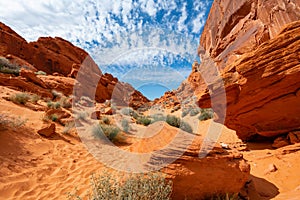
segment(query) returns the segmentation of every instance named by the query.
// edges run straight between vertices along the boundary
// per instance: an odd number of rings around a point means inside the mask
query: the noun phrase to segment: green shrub
[[[151,119],[149,117],[141,116],[139,117],[138,117],[136,122],[137,124],[141,124],[145,126],[149,126],[147,125],[151,124]]]
[[[30,99],[30,94],[26,93],[17,93],[13,95],[11,95],[9,99],[15,103],[21,104],[25,105]]]
[[[189,133],[193,133],[193,129],[192,128],[187,122],[182,121],[181,120],[180,129]]]
[[[182,112],[181,116],[182,118],[189,114],[190,113],[190,109],[184,109]]]
[[[58,120],[58,116],[55,114],[50,114],[52,115],[48,116],[48,119],[54,122],[56,122]]]
[[[88,117],[88,113],[85,111],[80,111],[76,113],[75,118],[75,119],[80,120],[86,121]]]
[[[40,96],[36,94],[32,94],[31,96],[30,94],[30,101],[35,104],[41,99],[41,96]]]
[[[21,67],[14,63],[10,63],[10,61],[3,57],[0,57],[0,72],[2,73],[11,74],[15,74],[13,75],[19,76],[20,70]]]
[[[134,118],[135,119],[137,119],[139,117],[138,113],[131,108],[129,107],[121,109],[121,113],[124,115],[130,116]]]
[[[61,107],[66,108],[71,108],[72,106],[71,98],[63,96],[62,96],[58,102],[60,103]]]
[[[58,98],[60,98],[64,95],[62,93],[55,90],[52,90],[51,92],[53,96],[53,99]]]
[[[121,123],[122,129],[124,132],[128,133],[130,129],[130,126],[128,120],[124,119],[123,119]]]
[[[194,116],[198,115],[201,111],[201,109],[197,107],[198,108],[192,108],[190,111],[190,116]]]
[[[92,200],[98,200],[102,199],[107,200],[113,199],[114,200],[160,200],[167,200],[171,199],[172,185],[172,181],[167,181],[163,175],[158,173],[138,174],[127,175],[121,174],[117,176],[112,173],[106,171],[98,176],[92,176],[91,181],[91,189],[92,193],[90,195]],[[81,198],[75,194],[69,194],[69,199],[75,199],[80,200]],[[123,180],[118,179],[117,177],[121,177]]]
[[[43,71],[38,71],[34,73],[37,75],[47,75],[47,73]]]
[[[197,118],[201,121],[204,121],[210,119],[214,118],[213,117],[213,110],[210,108],[206,109],[202,109],[201,112],[200,116]]]
[[[177,117],[172,115],[167,115],[166,121],[169,125],[179,128],[181,123],[181,122],[180,118]]]
[[[154,123],[158,121],[166,121],[166,116],[165,116],[161,113],[157,113],[155,114],[150,116],[151,119],[152,117],[151,123]]]
[[[93,135],[99,138],[102,138],[107,137],[110,141],[114,142],[117,141],[117,135],[119,134],[120,130],[119,128],[113,125],[99,124],[96,125],[92,127],[92,131]]]
[[[59,109],[61,106],[60,102],[58,102],[48,101],[47,103],[47,107],[50,108],[55,109]]]

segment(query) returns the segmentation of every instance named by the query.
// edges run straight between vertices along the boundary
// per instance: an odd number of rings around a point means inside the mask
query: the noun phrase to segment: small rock
[[[276,166],[274,164],[270,164],[268,167],[268,169],[264,172],[267,174],[274,172],[276,172],[278,170]]]
[[[104,113],[106,115],[112,115],[113,114],[113,110],[110,106],[109,108],[105,108]]]
[[[239,152],[234,152],[233,154],[233,158],[236,159],[242,159],[243,158],[243,154]]]
[[[225,143],[221,142],[220,144],[223,149],[230,149],[229,145]]]
[[[49,137],[54,134],[55,134],[55,129],[56,127],[54,123],[51,123],[51,124],[39,130],[38,129],[38,134],[43,135],[41,136]]]
[[[287,137],[289,140],[291,144],[295,144],[300,142],[300,138],[299,140],[300,135],[300,131],[296,131],[294,132],[290,132],[287,136]]]
[[[285,137],[281,136],[281,137],[276,138],[273,143],[272,146],[274,148],[278,148],[286,146],[290,144],[289,142]]]

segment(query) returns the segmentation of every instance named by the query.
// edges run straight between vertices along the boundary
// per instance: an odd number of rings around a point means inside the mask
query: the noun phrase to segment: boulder
[[[55,129],[56,127],[54,123],[49,124],[51,125],[48,124],[44,127],[42,129],[38,130],[38,134],[43,135],[41,136],[49,137],[53,135],[54,133],[55,135]]]
[[[273,143],[272,146],[274,148],[280,148],[286,146],[290,144],[287,138],[283,136],[279,136],[281,137],[276,138]]]
[[[164,124],[159,123],[152,125],[153,130],[158,129],[158,130],[154,136],[145,139],[132,145],[130,150],[134,152],[145,153],[151,152],[150,160],[144,159],[147,161],[144,165],[144,169],[157,169],[163,162],[167,162],[170,164],[165,164],[161,171],[166,174],[166,178],[173,181],[172,199],[203,199],[216,194],[238,193],[243,187],[248,180],[250,175],[250,165],[243,159],[243,155],[240,153],[233,153],[223,149],[221,146],[217,145],[209,151],[207,148],[202,149],[200,148],[203,143],[203,137],[192,135],[182,131],[179,132],[177,128],[168,125],[161,122]]]
[[[34,72],[29,70],[21,69],[20,72],[20,76],[21,76],[27,79],[28,81],[40,86],[43,88],[47,88],[45,83],[39,78],[38,78]]]

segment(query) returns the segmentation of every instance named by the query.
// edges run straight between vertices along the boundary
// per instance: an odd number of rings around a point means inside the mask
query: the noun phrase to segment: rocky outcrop
[[[287,24],[300,19],[300,2],[297,0],[243,0],[237,1],[219,0],[215,0],[213,4],[201,37],[198,51],[199,55],[204,50],[209,53],[210,56],[221,70],[222,69],[245,53],[253,51],[261,44],[277,36],[283,27]]]
[[[21,71],[21,76],[26,78],[28,82],[24,85],[19,85],[15,84],[16,80],[20,84],[22,84],[21,78],[14,77],[4,85],[22,89],[26,91],[33,92],[37,91],[37,87],[44,91],[46,89],[41,96],[50,96],[44,94],[48,89],[48,94],[53,89],[63,93],[67,96],[73,94],[73,89],[77,75],[81,73],[81,78],[76,82],[85,88],[81,91],[74,91],[79,97],[84,96],[89,96],[99,102],[104,102],[109,99],[114,98],[119,99],[124,104],[137,107],[144,103],[149,102],[142,94],[134,89],[131,85],[117,81],[118,79],[109,74],[103,74],[95,62],[84,50],[77,47],[62,38],[57,37],[53,38],[49,37],[43,37],[38,39],[38,41],[29,43],[6,25],[0,22],[0,56],[4,56],[13,62],[20,64],[25,70]],[[51,76],[35,76],[34,72],[39,70],[45,72]],[[34,89],[29,89],[31,84]]]
[[[7,54],[18,57],[33,66],[37,69],[45,72],[48,74],[53,74],[55,71],[66,76],[71,72],[73,64],[82,64],[88,55],[85,51],[75,46],[69,42],[61,38],[57,37],[53,38],[49,37],[43,37],[38,39],[38,41],[29,43],[6,25],[0,22],[0,55],[6,56]]]
[[[237,193],[243,188],[244,184],[248,181],[250,173],[250,165],[243,159],[243,155],[240,153],[236,153],[225,150],[219,145],[217,145],[209,151],[208,149],[203,150],[199,147],[204,143],[202,136],[196,136],[182,131],[161,122],[150,125],[151,132],[157,133],[153,137],[146,138],[132,145],[130,150],[135,152],[152,154],[149,158],[146,156],[140,159],[147,162],[144,165],[145,169],[153,170],[158,168],[162,165],[162,172],[165,173],[167,178],[173,182],[172,199],[205,199],[217,194]]]
[[[205,158],[199,158],[199,143],[197,146],[195,141],[180,158],[173,163],[167,166],[164,171],[172,181],[173,183],[172,199],[203,199],[218,194],[232,194],[240,192],[240,191],[248,180],[250,173],[250,166],[243,158],[242,154],[239,153],[235,154],[228,152],[219,147],[215,147]],[[196,137],[196,141],[200,139]],[[178,146],[179,150],[180,146]]]
[[[190,75],[174,93],[180,99],[190,99],[195,95],[200,107],[211,107],[211,98],[214,98],[214,109],[217,115],[215,120],[223,123],[230,128],[236,130],[241,139],[251,139],[253,135],[259,134],[263,136],[274,136],[294,130],[299,128],[299,81],[295,78],[299,76],[299,35],[298,20],[300,20],[300,2],[296,0],[245,0],[237,1],[215,0],[213,4],[201,37],[198,52],[201,59],[201,65],[195,62],[192,67],[192,71]],[[294,22],[283,30],[286,24]],[[223,108],[227,109],[226,113],[222,113]],[[228,101],[226,103],[220,101]]]
[[[226,94],[227,101],[225,106],[227,106],[225,125],[232,129],[236,130],[238,135],[242,139],[249,139],[253,135],[257,134],[268,137],[274,136],[296,130],[300,128],[300,78],[300,48],[300,21],[296,21],[285,27],[277,36],[261,45],[254,51],[244,55],[239,59],[226,67],[222,75]],[[222,93],[220,89],[223,84],[218,83],[210,84],[204,94],[200,96],[199,101],[200,107],[210,107],[210,97],[209,90],[216,100]],[[215,112],[220,114],[222,111],[217,109],[223,107],[225,102],[216,102],[216,108]]]
[[[40,97],[48,98],[52,99],[53,96],[49,90],[41,87],[27,80],[27,79],[20,76],[19,77],[15,77],[8,74],[1,74],[0,72],[0,85],[9,87],[10,88],[17,90],[29,92],[36,94],[42,96]]]

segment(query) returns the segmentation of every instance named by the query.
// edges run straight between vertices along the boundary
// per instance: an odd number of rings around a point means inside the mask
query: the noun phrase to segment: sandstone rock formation
[[[200,55],[202,50],[205,50],[217,64],[220,69],[222,69],[245,53],[255,50],[258,46],[272,38],[276,37],[284,26],[289,23],[300,19],[300,2],[297,0],[242,0],[238,1],[220,0],[216,0],[213,4],[201,37],[198,52]]]
[[[222,74],[227,100],[227,110],[225,124],[230,128],[236,130],[241,139],[249,139],[252,135],[257,134],[264,136],[274,136],[296,130],[300,128],[300,97],[299,93],[300,89],[300,51],[299,47],[300,43],[300,20],[290,24],[281,31],[279,35],[261,45],[254,51],[243,56],[238,60],[227,66]],[[212,95],[216,98],[221,95],[220,89],[223,84],[217,83],[212,83],[208,87]],[[209,103],[210,99],[209,91],[207,89],[199,99],[199,103],[200,107],[210,107]],[[217,106],[215,112],[220,114],[222,112],[217,108],[221,108],[225,102],[215,102]]]
[[[220,145],[216,145],[206,156],[199,157],[199,154],[205,153],[200,150],[200,147],[203,143],[203,139],[201,136],[197,136],[181,131],[180,132],[175,128],[159,122],[151,125],[152,132],[158,130],[153,137],[145,138],[130,148],[132,152],[147,153],[151,152],[151,156],[145,165],[145,169],[155,169],[163,163],[170,163],[162,169],[162,170],[173,183],[172,199],[204,199],[213,195],[217,194],[238,193],[247,181],[248,181],[250,173],[250,165],[243,159],[243,155],[240,153],[234,153],[223,149]]]
[[[80,96],[89,96],[99,102],[104,102],[112,97],[119,100],[123,104],[129,105],[134,107],[138,107],[150,101],[137,91],[130,84],[120,82],[118,79],[109,74],[103,74],[92,58],[83,50],[75,46],[69,42],[61,38],[57,37],[53,38],[49,37],[43,37],[38,39],[38,41],[29,43],[10,28],[4,24],[0,22],[0,55],[23,66],[26,66],[26,70],[21,71],[21,76],[26,78],[28,83],[23,84],[22,78],[12,76],[12,80],[7,81],[4,85],[21,89],[25,91],[33,92],[40,91],[36,94],[43,96],[50,96],[50,90],[54,89],[67,95],[72,95],[73,89],[78,73],[82,75],[80,79],[77,79],[77,83],[84,87],[82,91],[75,91]],[[32,73],[39,70],[45,72],[49,75],[56,75],[54,76],[36,76]],[[2,84],[4,81],[4,77],[0,77],[3,79]]]
[[[201,58],[201,65],[195,62],[192,67],[192,71],[190,75],[175,92],[175,95],[181,99],[188,99],[195,95],[200,107],[211,107],[211,96],[214,100],[217,121],[223,123],[225,118],[225,125],[232,129],[236,130],[241,139],[249,139],[256,134],[264,136],[273,136],[291,131],[299,128],[299,80],[299,47],[299,31],[298,22],[293,23],[283,30],[286,25],[300,19],[300,2],[296,0],[245,0],[237,1],[215,0],[213,4],[201,37],[198,53]],[[222,113],[224,106],[228,109],[226,113]],[[221,103],[225,99],[227,104]],[[224,99],[220,100],[223,94]]]

